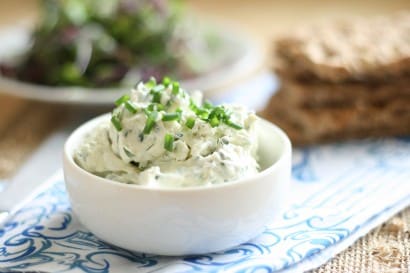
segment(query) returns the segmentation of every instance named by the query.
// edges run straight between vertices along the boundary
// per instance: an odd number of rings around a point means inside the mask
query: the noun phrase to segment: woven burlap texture
[[[406,273],[410,272],[410,206],[407,209],[392,218],[384,224],[378,227],[364,237],[360,239],[353,245],[319,268],[309,273],[398,273]]]

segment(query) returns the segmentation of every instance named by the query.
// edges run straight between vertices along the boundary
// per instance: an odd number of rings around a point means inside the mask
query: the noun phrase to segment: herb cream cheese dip
[[[161,187],[174,187],[207,186],[236,180],[256,174],[260,169],[256,152],[257,148],[257,136],[253,125],[258,117],[241,106],[229,105],[221,105],[215,106],[209,103],[202,103],[202,97],[199,92],[188,95],[179,85],[168,78],[164,78],[161,84],[152,79],[145,83],[141,82],[128,95],[124,95],[115,102],[116,106],[112,113],[111,120],[100,124],[84,138],[83,142],[76,150],[74,156],[75,162],[82,168],[96,175],[123,183]]]

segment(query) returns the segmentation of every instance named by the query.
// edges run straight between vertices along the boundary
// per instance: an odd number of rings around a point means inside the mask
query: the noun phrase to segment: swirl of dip
[[[232,181],[256,174],[260,168],[256,157],[257,140],[254,124],[257,118],[255,114],[240,106],[232,105],[213,105],[209,102],[203,103],[201,93],[197,92],[190,95],[180,88],[178,83],[166,78],[159,85],[154,78],[145,83],[141,82],[128,95],[124,95],[115,102],[117,106],[112,113],[111,120],[102,123],[86,136],[82,144],[76,149],[74,157],[77,164],[82,168],[96,175],[124,183],[162,187],[177,187],[204,186]]]

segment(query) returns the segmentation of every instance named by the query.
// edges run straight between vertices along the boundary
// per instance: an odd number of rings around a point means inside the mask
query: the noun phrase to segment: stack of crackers
[[[275,69],[281,80],[281,88],[272,98],[262,115],[280,126],[288,133],[294,144],[299,145],[353,138],[410,134],[410,13],[402,13],[390,17],[376,18],[368,20],[352,20],[307,28],[297,31],[279,39],[275,44]]]

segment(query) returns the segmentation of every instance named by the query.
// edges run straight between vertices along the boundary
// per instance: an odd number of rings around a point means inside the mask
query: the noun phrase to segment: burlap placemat
[[[18,169],[31,152],[54,130],[65,120],[66,112],[61,106],[25,101],[0,95],[0,178],[11,177]],[[391,273],[404,272],[410,272],[410,207],[404,211],[356,242],[356,243],[324,265],[310,273],[332,273],[347,272],[351,273],[362,272],[368,273],[385,272]]]
[[[314,270],[310,273],[338,273],[342,272],[351,273],[376,273],[380,272],[385,273],[403,273],[410,272],[410,206],[407,209],[392,218],[384,224],[378,227],[364,237],[360,239],[353,245],[319,268]]]

